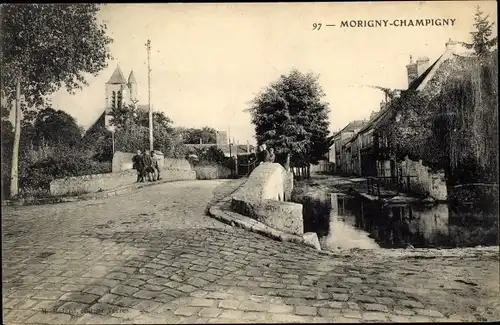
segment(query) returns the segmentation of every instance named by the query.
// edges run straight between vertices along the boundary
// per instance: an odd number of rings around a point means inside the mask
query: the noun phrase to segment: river
[[[498,245],[498,216],[490,212],[478,210],[470,207],[447,204],[382,204],[346,194],[351,183],[360,185],[361,180],[336,177],[313,176],[312,180],[296,182],[294,194],[291,200],[303,204],[304,232],[317,232],[322,248],[327,250],[357,248],[366,249],[403,248],[407,247],[424,248],[448,248]]]

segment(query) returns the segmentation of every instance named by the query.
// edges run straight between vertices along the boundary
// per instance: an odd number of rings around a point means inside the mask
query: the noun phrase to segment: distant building
[[[216,142],[217,146],[225,146],[229,144],[227,131],[216,131]]]
[[[189,148],[195,148],[200,149],[215,146],[223,151],[226,157],[233,156],[237,154],[247,154],[254,150],[254,146],[248,143],[243,145],[236,143],[230,143],[229,140],[227,131],[216,131],[216,143],[196,144],[185,144]]]
[[[335,156],[334,160],[335,162],[336,172],[341,173],[347,172],[347,168],[348,162],[345,156],[345,150],[343,150],[343,146],[354,136],[354,134],[366,124],[366,121],[360,120],[356,120],[351,122],[341,130],[334,134],[333,138],[335,143],[332,145],[335,151]]]

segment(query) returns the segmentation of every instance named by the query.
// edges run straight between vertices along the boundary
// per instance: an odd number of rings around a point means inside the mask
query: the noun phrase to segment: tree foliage
[[[475,29],[471,34],[472,36],[472,43],[461,42],[466,48],[473,49],[477,55],[482,56],[488,54],[493,46],[497,44],[498,37],[492,38],[491,37],[493,30],[493,24],[489,20],[489,15],[485,15],[481,10],[480,6],[477,6],[473,25]]]
[[[149,149],[149,116],[148,112],[141,110],[134,110],[133,105],[112,108],[110,114],[112,118],[110,123],[115,127],[115,150],[125,152],[134,152],[141,150]],[[187,151],[180,139],[180,136],[172,125],[172,120],[163,113],[157,111],[153,113],[153,127],[154,149],[163,152],[167,157],[180,158],[184,158]],[[92,148],[95,158],[101,161],[108,161],[112,160],[112,135],[104,126],[104,115],[95,125],[88,130],[84,137],[84,141],[88,148]]]
[[[9,4],[2,6],[0,21],[2,27],[0,31],[0,39],[2,46],[0,75],[2,96],[10,103],[18,96],[22,97],[25,108],[36,108],[44,103],[45,99],[64,85],[70,93],[86,84],[86,74],[96,74],[108,65],[106,61],[110,57],[108,45],[113,41],[105,33],[106,26],[99,23],[97,19],[99,4]],[[20,120],[16,119],[14,138],[12,152],[10,194],[14,197],[19,194],[18,177],[21,130]],[[15,108],[19,109],[20,97]],[[17,110],[15,116],[20,116],[21,112]]]
[[[96,16],[99,9],[99,4],[8,4],[2,6],[1,22],[2,66],[1,72],[2,88],[8,98],[15,98],[16,79],[20,79],[23,96],[29,107],[42,103],[44,97],[56,91],[64,85],[69,92],[88,84],[85,79],[87,73],[95,75],[107,66],[106,60],[110,58],[108,46],[113,40],[105,35],[106,26],[99,23]]]
[[[406,156],[414,160],[422,160],[425,165],[446,171],[449,183],[486,182],[498,182],[498,150],[492,150],[498,146],[498,51],[486,55],[467,58],[457,57],[444,63],[433,78],[441,84],[438,92],[416,92],[408,91],[390,103],[394,113],[387,122],[376,132],[388,134],[391,151],[400,159]]]
[[[62,145],[74,147],[80,144],[81,138],[81,131],[74,117],[61,110],[55,110],[49,107],[42,110],[38,113],[34,122],[33,127],[36,133],[36,138],[34,139],[38,142],[43,142],[49,146]]]
[[[216,144],[216,139],[217,131],[210,127],[204,127],[202,128],[178,128],[178,132],[181,134],[183,143],[188,144],[197,144],[201,143],[206,144]]]
[[[252,122],[255,126],[256,136],[258,144],[265,144],[269,147],[273,147],[283,161],[285,154],[290,154],[292,166],[302,166],[318,162],[328,151],[331,141],[328,137],[329,133],[328,104],[323,102],[324,93],[318,81],[320,77],[311,73],[305,74],[294,69],[287,75],[283,75],[254,98],[249,109],[252,116]]]

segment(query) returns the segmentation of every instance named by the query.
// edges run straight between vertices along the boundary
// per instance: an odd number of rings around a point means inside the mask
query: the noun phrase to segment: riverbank
[[[444,249],[427,248],[393,249],[347,247],[318,252],[306,250],[309,259],[318,254],[328,253],[328,261],[334,262],[339,269],[327,272],[331,278],[325,284],[327,288],[335,291],[334,300],[341,300],[345,302],[334,301],[329,303],[343,309],[341,318],[335,320],[345,322],[381,321],[398,322],[443,322],[492,321],[500,319],[500,307],[498,302],[499,286],[498,280],[499,268],[499,246]],[[347,192],[352,184],[342,179],[319,179],[314,178],[308,181],[310,194],[316,192],[334,190]],[[228,182],[220,198],[234,190],[238,185],[233,186]],[[307,306],[311,305],[311,309],[321,304],[302,299],[301,305]],[[328,262],[325,260],[316,264],[325,267]],[[226,214],[236,215],[228,211],[229,207],[225,205]],[[297,184],[299,191],[304,193],[304,188]],[[348,277],[341,284],[336,280]],[[400,300],[405,307],[396,306]],[[316,285],[313,290],[320,290],[321,286]],[[263,237],[266,247],[270,245]],[[300,258],[294,255],[293,260]],[[287,242],[279,245],[287,246]]]
[[[367,189],[363,178],[357,178],[315,174],[311,179],[297,182],[291,200],[304,205],[304,219],[305,231],[315,231],[327,247],[323,249],[352,248],[374,248],[374,242],[383,248],[403,248],[407,247],[434,248],[446,248],[484,246],[498,246],[498,216],[488,211],[461,205],[439,203],[435,202],[398,200],[387,201],[369,199],[357,194]]]

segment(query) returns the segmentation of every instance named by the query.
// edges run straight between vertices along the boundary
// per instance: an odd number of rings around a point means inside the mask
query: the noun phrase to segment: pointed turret
[[[115,70],[110,78],[107,83],[108,84],[127,84],[127,81],[126,81],[122,72],[118,64]]]
[[[128,79],[128,83],[130,84],[135,83],[137,83],[133,70],[132,70],[129,75]]]
[[[137,83],[133,70],[132,70],[129,75],[128,80],[128,86],[130,90],[130,100],[133,102],[137,101]]]

